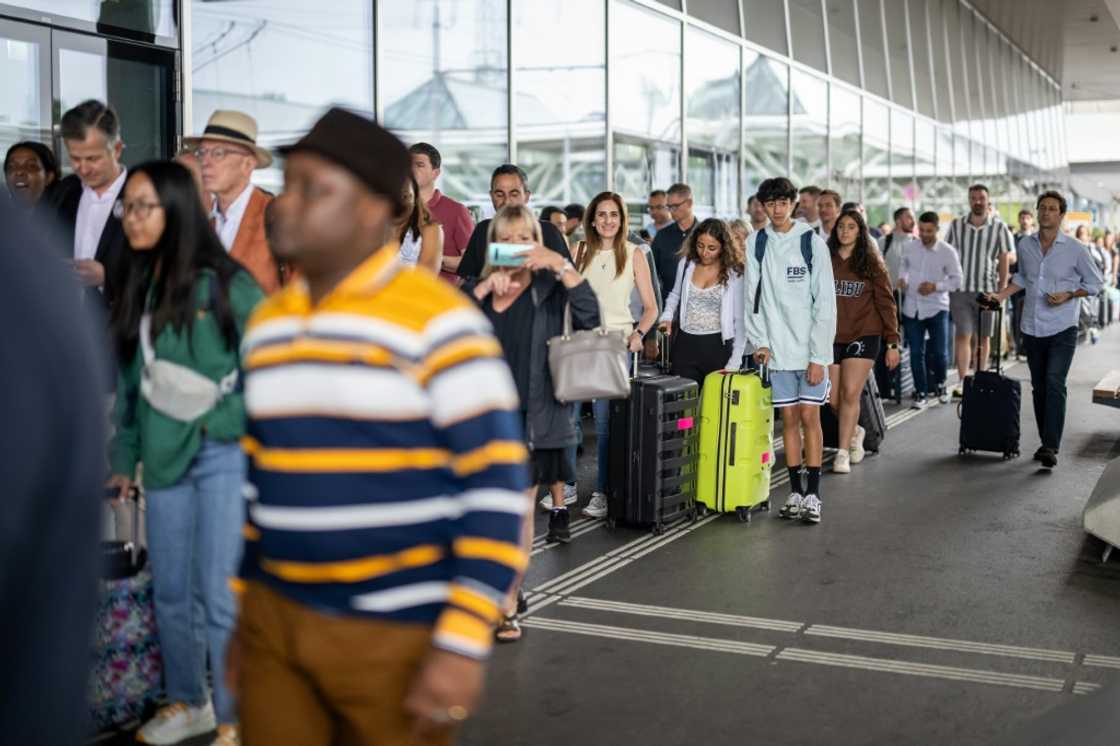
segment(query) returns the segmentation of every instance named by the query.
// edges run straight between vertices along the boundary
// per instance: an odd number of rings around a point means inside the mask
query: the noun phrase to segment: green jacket
[[[245,433],[245,410],[241,388],[223,398],[213,410],[193,422],[182,422],[168,417],[152,409],[140,393],[141,373],[144,365],[142,352],[139,345],[131,361],[120,369],[114,417],[115,433],[110,446],[110,461],[113,474],[133,477],[138,461],[144,464],[143,481],[146,489],[169,488],[181,479],[200,449],[204,438],[226,442],[237,442]],[[153,344],[156,358],[168,360],[191,368],[217,382],[241,363],[239,350],[229,349],[210,309],[210,283],[214,275],[206,271],[195,285],[195,303],[197,314],[191,329],[189,344],[186,329],[179,333],[170,323],[161,329]],[[240,339],[253,309],[265,297],[256,282],[247,271],[238,271],[230,280],[230,303]]]

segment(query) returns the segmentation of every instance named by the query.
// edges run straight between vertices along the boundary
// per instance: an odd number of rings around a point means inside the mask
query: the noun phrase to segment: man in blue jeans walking
[[[1039,232],[1024,238],[1018,246],[1018,269],[1008,286],[989,298],[1002,303],[1021,289],[1026,291],[1021,322],[1023,342],[1031,374],[1034,409],[1041,445],[1033,458],[1048,469],[1056,466],[1064,425],[1067,393],[1066,381],[1077,343],[1077,328],[1080,310],[1079,299],[1096,295],[1104,285],[1102,273],[1084,246],[1059,230],[1067,212],[1067,200],[1057,191],[1047,191],[1040,196],[1036,204]]]
[[[910,351],[916,394],[913,407],[920,410],[925,408],[928,396],[934,392],[944,404],[950,400],[945,385],[948,351],[949,312],[950,306],[949,293],[960,288],[963,274],[957,250],[937,237],[939,218],[935,212],[924,212],[919,219],[919,238],[908,241],[902,248],[902,257],[897,287],[905,292],[902,310],[904,331]],[[927,369],[927,354],[929,368],[935,380],[929,380]],[[927,349],[926,332],[930,337]]]

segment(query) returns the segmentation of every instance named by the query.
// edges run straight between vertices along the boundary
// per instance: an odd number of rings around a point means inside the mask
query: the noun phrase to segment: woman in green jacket
[[[147,743],[170,743],[219,729],[218,745],[237,744],[235,705],[224,683],[225,650],[235,621],[236,603],[228,582],[236,573],[242,547],[244,460],[239,443],[246,424],[240,381],[239,339],[251,312],[264,295],[248,271],[228,256],[210,227],[190,172],[175,162],[152,162],[131,170],[116,208],[132,251],[124,290],[110,319],[121,364],[114,421],[117,428],[111,446],[112,485],[125,497],[141,462],[147,502],[147,528],[156,617],[164,666],[167,705],[138,734]],[[213,703],[206,682],[207,653],[213,674]],[[203,602],[196,612],[194,598]]]

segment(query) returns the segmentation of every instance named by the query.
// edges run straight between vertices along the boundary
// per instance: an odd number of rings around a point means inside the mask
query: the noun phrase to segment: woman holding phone
[[[565,450],[578,442],[567,406],[556,400],[548,360],[548,340],[563,333],[565,305],[570,308],[574,330],[597,328],[599,324],[599,307],[591,287],[566,258],[542,246],[541,225],[525,206],[506,206],[491,222],[488,236],[491,246],[481,280],[468,283],[462,288],[473,296],[492,325],[518,389],[531,470],[529,501],[534,500],[541,486],[548,487],[552,500],[547,540],[566,543],[571,540],[568,511],[564,501],[564,483],[576,480]],[[516,587],[507,601],[506,613],[496,632],[497,640],[509,642],[520,639],[521,632],[517,619],[517,591]],[[525,511],[522,539],[526,551],[532,542],[532,510]],[[504,267],[494,264],[495,253]]]
[[[720,369],[740,369],[746,345],[746,333],[743,312],[743,265],[738,256],[735,239],[722,220],[712,218],[701,222],[687,238],[676,275],[676,283],[668,298],[660,322],[660,328],[667,335],[671,335],[674,319],[679,325],[674,335],[671,374],[695,380],[701,387],[707,375]]]
[[[579,243],[576,249],[576,269],[586,278],[597,297],[602,324],[610,331],[621,331],[628,335],[627,342],[630,351],[635,354],[642,350],[644,338],[656,324],[658,311],[651,272],[638,247],[627,241],[628,214],[623,198],[614,192],[602,192],[594,198],[585,212],[584,223],[586,240]],[[602,518],[607,515],[607,462],[609,454],[609,400],[595,400],[592,405],[597,439],[597,487],[583,513],[589,517]],[[644,310],[636,326],[630,307],[631,294],[637,287]]]

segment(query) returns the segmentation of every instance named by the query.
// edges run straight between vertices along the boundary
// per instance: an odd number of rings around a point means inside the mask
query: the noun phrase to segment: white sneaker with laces
[[[607,514],[607,501],[606,497],[603,493],[596,491],[592,495],[588,505],[583,508],[582,514],[592,518],[604,518]]]
[[[847,451],[842,450],[837,452],[832,469],[832,473],[847,474],[851,472],[851,464],[854,459]]]
[[[212,704],[208,702],[203,707],[191,707],[183,703],[173,703],[162,708],[137,733],[136,740],[142,743],[157,745],[169,745],[213,731],[217,726]]]
[[[578,489],[576,484],[565,484],[564,491],[564,505],[570,506],[578,501]],[[553,509],[553,501],[550,493],[546,493],[541,499],[538,504],[541,511],[547,513]]]
[[[779,512],[779,517],[785,519],[796,519],[800,513],[803,499],[801,495],[797,493],[791,493],[786,502]]]
[[[941,404],[949,404],[951,400],[951,393],[946,387],[942,387],[939,391],[938,398]]]
[[[801,520],[807,523],[818,524],[821,520],[822,503],[817,495],[811,494],[805,496],[802,503],[800,514]]]
[[[917,397],[913,402],[910,409],[921,411],[925,409],[927,405],[927,400],[923,397]]]
[[[864,446],[866,431],[863,427],[857,425],[852,441],[849,454],[850,458],[850,463],[859,464],[864,460],[866,453]],[[843,474],[848,472],[839,472]]]

